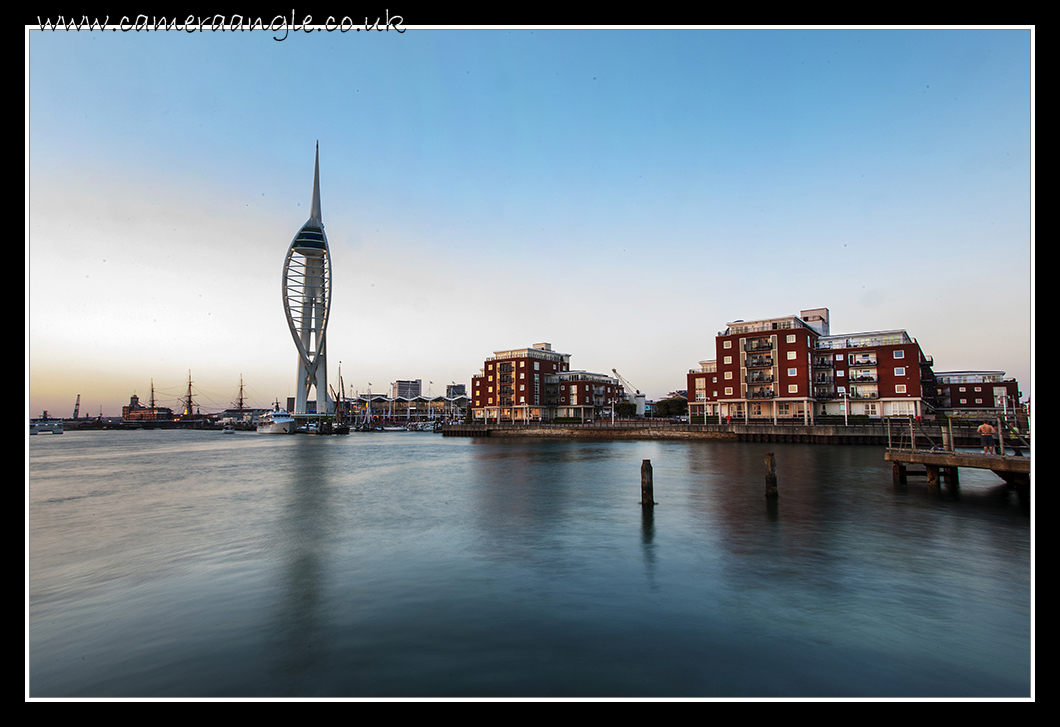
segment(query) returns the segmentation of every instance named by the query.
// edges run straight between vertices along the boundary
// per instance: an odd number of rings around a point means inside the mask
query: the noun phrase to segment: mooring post
[[[778,497],[777,483],[776,466],[775,458],[773,453],[767,453],[765,456],[765,475],[766,489],[765,493],[767,497]]]
[[[642,460],[641,473],[641,492],[642,498],[641,502],[642,506],[653,506],[655,503],[653,497],[653,471],[651,463],[649,459]]]

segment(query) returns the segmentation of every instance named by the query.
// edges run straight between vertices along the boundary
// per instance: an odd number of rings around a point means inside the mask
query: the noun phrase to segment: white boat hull
[[[257,426],[258,433],[273,434],[292,434],[295,430],[295,423],[293,418],[286,411],[278,410],[275,412],[270,412],[261,418]]]
[[[30,428],[30,434],[46,433],[59,434],[63,434],[63,424],[60,420],[59,422],[32,422]]]

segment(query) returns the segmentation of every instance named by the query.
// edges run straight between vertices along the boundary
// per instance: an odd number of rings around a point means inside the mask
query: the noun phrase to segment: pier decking
[[[1030,502],[1030,486],[1031,458],[1027,456],[921,450],[899,450],[887,449],[884,460],[892,462],[892,471],[895,484],[906,484],[908,476],[912,474],[925,475],[929,489],[939,490],[942,477],[953,492],[959,487],[959,468],[990,469],[1016,491],[1021,501],[1026,504]],[[925,470],[913,472],[909,469],[910,465],[923,465]]]
[[[998,438],[988,452],[956,450],[958,441],[951,426],[941,431],[941,445],[925,431],[919,423],[909,423],[908,428],[900,427],[889,434],[885,460],[892,463],[893,480],[896,485],[905,485],[910,474],[925,475],[929,489],[939,490],[942,477],[954,493],[959,486],[959,468],[989,469],[1016,491],[1023,503],[1028,504],[1030,500],[1031,470],[1029,431],[1025,422],[1021,425],[1017,420],[998,417],[994,433]],[[914,472],[909,469],[910,465],[923,465],[924,469]]]

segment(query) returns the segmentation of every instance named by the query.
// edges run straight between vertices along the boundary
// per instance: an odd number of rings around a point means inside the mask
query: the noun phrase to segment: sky
[[[687,370],[714,356],[714,338],[728,323],[829,308],[832,334],[905,329],[934,360],[935,371],[1001,370],[1018,380],[1025,399],[1031,398],[1034,238],[1033,33],[1031,29],[745,29],[443,28],[406,25],[398,32],[45,30],[26,31],[26,396],[28,413],[70,416],[79,393],[82,414],[117,416],[133,394],[175,407],[191,379],[202,411],[219,411],[235,402],[242,378],[248,406],[266,406],[294,395],[297,355],[282,308],[281,272],[288,245],[309,214],[315,148],[319,142],[322,211],[335,278],[328,334],[328,383],[349,392],[384,391],[397,379],[423,379],[424,393],[444,394],[447,383],[467,383],[493,352],[545,342],[571,356],[571,368],[620,375],[652,399],[686,387]]]

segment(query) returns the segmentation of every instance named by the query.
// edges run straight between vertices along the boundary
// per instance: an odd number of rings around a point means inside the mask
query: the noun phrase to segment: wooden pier
[[[999,440],[991,449],[993,453],[956,450],[953,445],[952,431],[938,443],[913,422],[909,423],[907,440],[904,426],[893,432],[888,430],[888,446],[885,452],[885,460],[892,463],[893,482],[897,485],[905,485],[910,475],[925,475],[929,489],[938,491],[943,480],[954,493],[959,488],[959,468],[989,469],[1015,490],[1024,504],[1030,503],[1031,468],[1030,443],[1026,437],[1007,422],[999,418],[995,430]],[[924,467],[914,471],[909,468],[914,465]],[[1006,430],[1010,435],[1008,443],[1005,438]],[[1013,454],[1006,453],[1010,448]]]
[[[958,468],[989,469],[1011,485],[1016,486],[1029,486],[1031,466],[1031,458],[1022,456],[919,450],[894,450],[888,449],[885,453],[885,460],[892,462],[895,483],[904,484],[909,474],[925,474],[930,485],[938,486],[941,476],[945,477],[948,483],[958,484]],[[923,465],[923,472],[908,472],[909,465]]]

